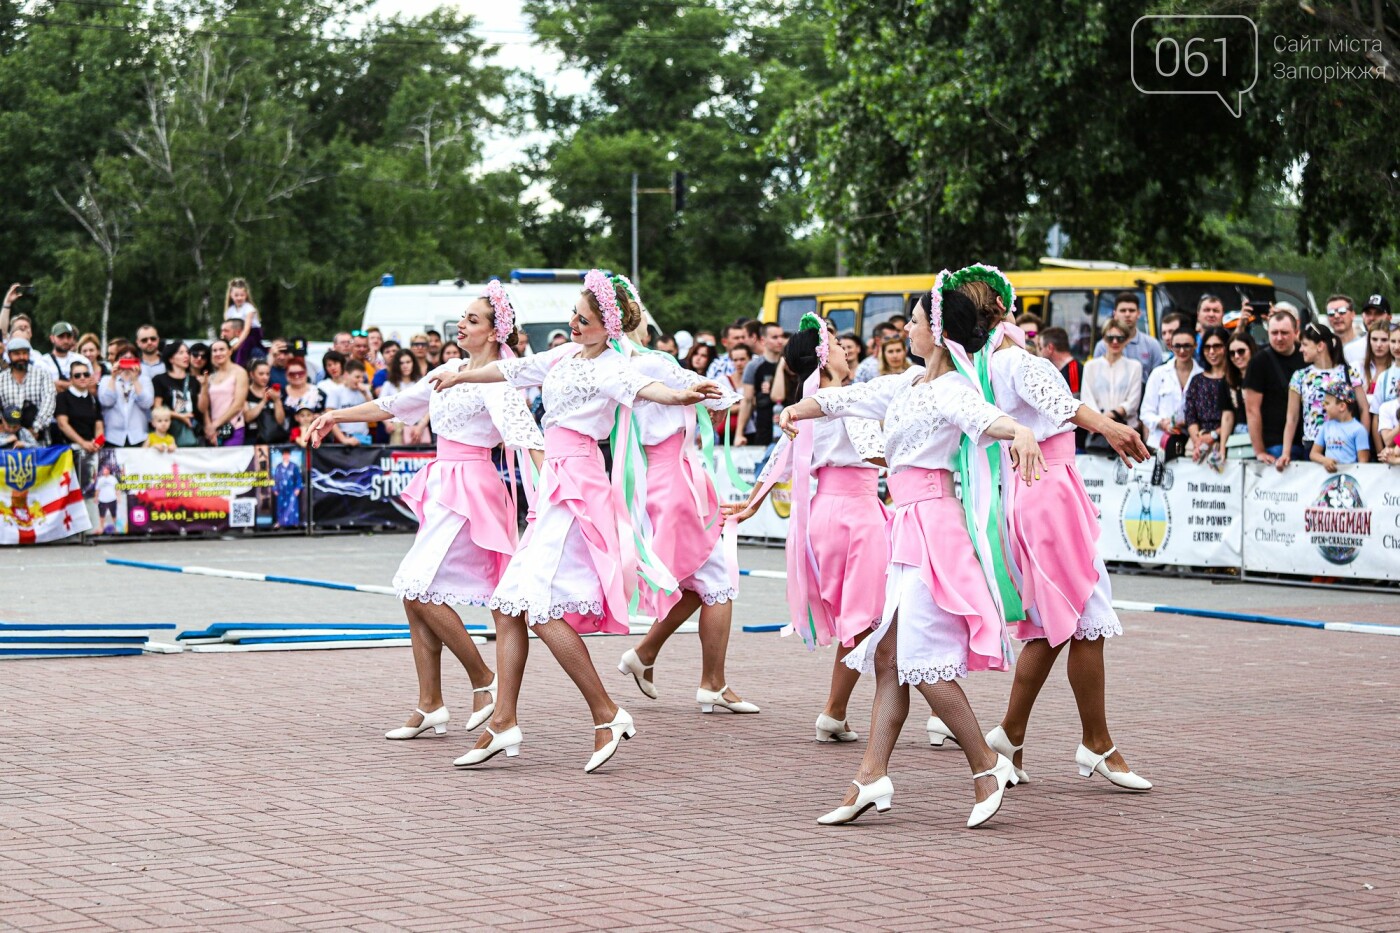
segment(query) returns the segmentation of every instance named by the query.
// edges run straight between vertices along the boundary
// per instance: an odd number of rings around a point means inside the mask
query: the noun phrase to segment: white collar
[[[71,385],[68,388],[68,392],[77,397],[82,398],[88,397],[89,393],[88,391],[81,391]]]

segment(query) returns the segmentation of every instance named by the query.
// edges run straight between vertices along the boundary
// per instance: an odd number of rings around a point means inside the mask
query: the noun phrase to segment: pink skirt
[[[640,588],[639,605],[644,613],[663,618],[680,599],[682,590],[714,553],[723,527],[720,520],[718,497],[710,478],[703,470],[697,470],[684,449],[685,435],[679,434],[657,444],[647,446],[646,511],[652,528],[651,549],[681,585],[671,594],[644,586]],[[697,509],[696,490],[706,509],[703,517]]]
[[[889,525],[890,566],[882,624],[876,633],[855,648],[844,663],[867,674],[874,670],[875,651],[897,614],[897,664],[901,683],[915,684],[952,679],[971,671],[1008,669],[1010,661],[1003,618],[989,590],[965,524],[961,503],[952,495],[953,481],[950,471],[909,468],[893,474],[888,482],[896,507]]]
[[[1075,464],[1074,437],[1072,431],[1049,438],[1040,445],[1047,465],[1041,479],[1029,488],[1017,480],[1007,486],[1008,545],[1021,577],[1021,592],[1025,605],[1034,607],[1042,625],[1027,621],[1015,623],[1014,635],[1019,639],[1047,637],[1051,645],[1058,645],[1074,636],[1100,576],[1097,566],[1098,512],[1089,498]]]
[[[884,603],[885,578],[891,553],[885,529],[890,516],[878,494],[878,469],[828,466],[816,469],[818,488],[812,500],[808,539],[817,569],[818,591],[835,631],[816,631],[817,643],[826,646],[834,640],[849,648],[858,636],[879,625]],[[796,560],[798,546],[788,547],[789,561]],[[795,579],[795,570],[789,566],[789,579]]]
[[[530,625],[561,618],[578,632],[628,634],[628,600],[613,493],[596,439],[556,426],[545,431],[545,460],[540,479],[536,520],[527,531],[488,605],[508,615],[525,615]]]
[[[485,605],[501,579],[517,544],[517,524],[513,502],[493,463],[490,450],[438,438],[436,458],[417,472],[401,496],[419,521],[419,529],[393,580],[395,591],[402,599],[436,603]]]

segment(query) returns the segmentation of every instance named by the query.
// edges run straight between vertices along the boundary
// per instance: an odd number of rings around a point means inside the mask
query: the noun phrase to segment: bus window
[[[875,326],[895,315],[904,313],[905,297],[901,294],[872,294],[866,296],[863,303],[862,332],[862,342],[867,344],[873,335]],[[846,328],[838,326],[838,332],[845,332]]]
[[[1092,353],[1095,335],[1093,293],[1089,291],[1069,290],[1055,290],[1047,297],[1045,326],[1059,326],[1067,332],[1072,354],[1082,362]]]
[[[778,317],[777,322],[786,333],[796,333],[802,316],[806,313],[816,313],[818,309],[818,301],[810,296],[800,298],[782,298],[778,304]]]
[[[825,319],[835,327],[838,334],[855,330],[856,308],[844,306],[842,307],[827,307],[823,308]]]

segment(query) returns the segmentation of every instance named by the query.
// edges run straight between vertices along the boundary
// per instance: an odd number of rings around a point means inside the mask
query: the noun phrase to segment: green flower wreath
[[[978,263],[963,268],[949,275],[942,286],[944,290],[955,290],[965,283],[973,281],[981,281],[989,284],[1002,300],[1007,313],[1015,313],[1015,290],[1008,278],[995,266]]]

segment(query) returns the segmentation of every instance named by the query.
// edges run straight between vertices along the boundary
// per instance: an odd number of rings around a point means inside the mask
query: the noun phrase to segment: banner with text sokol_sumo
[[[1099,509],[1101,534],[1098,549],[1104,560],[1129,563],[1211,567],[1240,567],[1242,534],[1240,503],[1243,492],[1243,472],[1239,463],[1227,463],[1223,472],[1182,459],[1165,464],[1153,458],[1132,468],[1108,457],[1080,456],[1075,460],[1090,498]]]
[[[312,524],[314,528],[373,528],[387,530],[416,530],[417,519],[401,497],[417,471],[433,460],[436,451],[432,447],[411,448],[322,446],[312,451],[310,480]]]
[[[304,451],[297,447],[240,446],[220,448],[178,448],[172,453],[149,448],[106,448],[98,451],[92,477],[85,481],[84,492],[93,516],[93,534],[109,536],[296,529],[305,528]]]
[[[1246,468],[1244,566],[1246,571],[1400,581],[1400,469],[1380,464],[1361,464],[1343,467],[1333,475],[1317,464],[1294,464],[1282,472],[1264,464],[1249,464]]]

